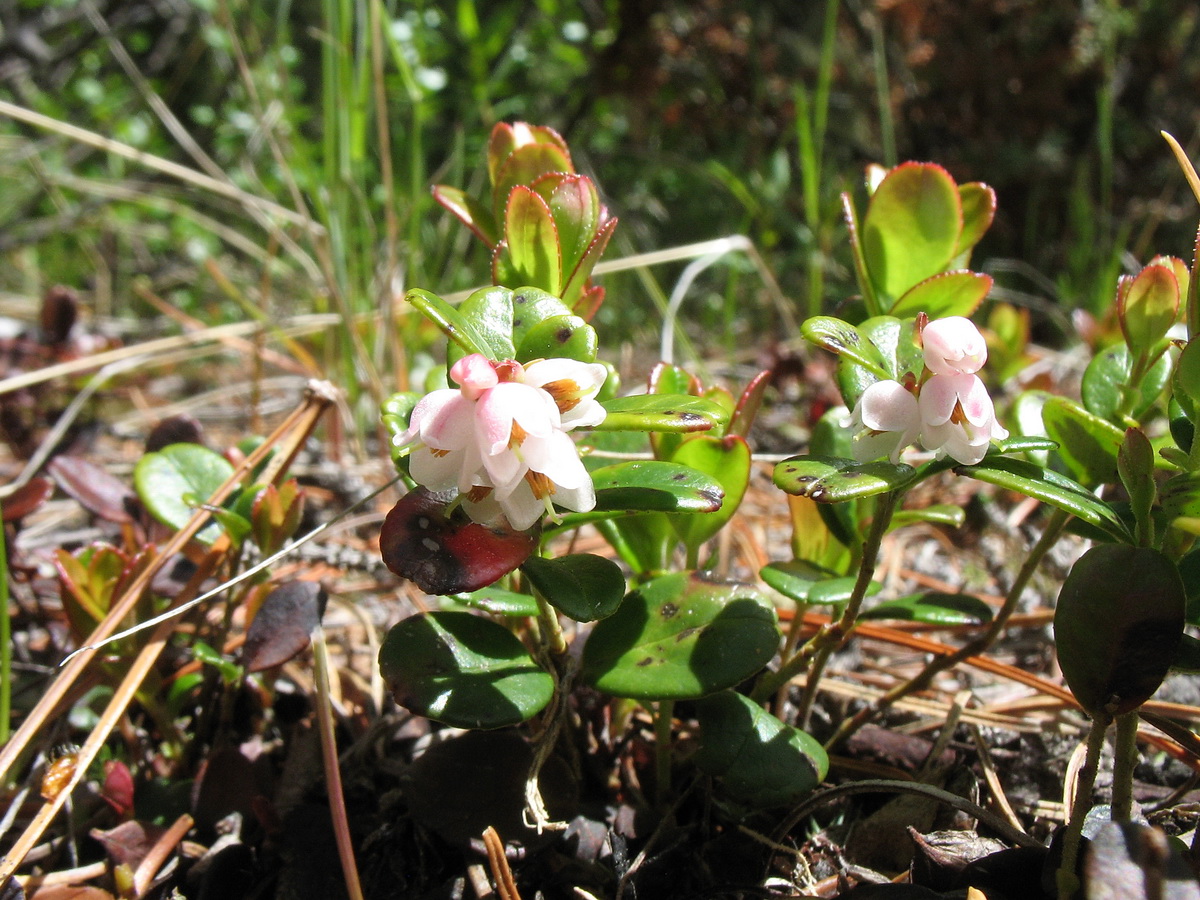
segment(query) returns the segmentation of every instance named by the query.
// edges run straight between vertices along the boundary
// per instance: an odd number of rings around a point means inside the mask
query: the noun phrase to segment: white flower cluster
[[[875,382],[860,396],[847,424],[857,429],[852,450],[857,461],[864,462],[887,456],[895,464],[903,450],[917,440],[928,450],[935,451],[939,458],[949,455],[963,465],[981,462],[992,439],[1005,439],[1009,433],[998,424],[990,395],[977,373],[988,358],[985,341],[975,325],[966,318],[956,316],[930,321],[921,332],[925,365],[931,376],[908,387],[892,379]]]
[[[608,373],[603,365],[567,359],[544,359],[525,366],[511,360],[493,362],[478,353],[460,359],[450,370],[450,379],[460,387],[434,391],[422,398],[413,410],[408,429],[393,439],[396,446],[411,448],[410,473],[415,481],[433,491],[457,489],[472,520],[489,525],[502,515],[515,530],[526,530],[557,505],[576,511],[588,511],[595,506],[594,486],[568,430],[601,424],[607,411],[594,399]]]

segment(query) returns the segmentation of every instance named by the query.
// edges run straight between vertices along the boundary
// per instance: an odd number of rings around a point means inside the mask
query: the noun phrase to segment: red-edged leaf
[[[104,763],[104,779],[101,791],[101,796],[112,808],[117,815],[124,818],[132,813],[134,806],[134,784],[131,772],[126,764],[118,760],[109,760]]]
[[[564,279],[563,287],[560,295],[568,305],[576,304],[579,296],[586,290],[591,273],[604,251],[618,222],[615,217],[603,222],[596,231],[596,235],[589,245],[577,264]]]
[[[555,172],[573,173],[569,155],[561,148],[552,144],[527,144],[513,151],[501,166],[494,184],[492,201],[494,218],[501,221],[511,191],[516,187],[530,184],[543,175]]]
[[[486,526],[472,522],[457,505],[448,517],[447,511],[457,496],[454,492],[433,492],[419,486],[401,499],[386,517],[380,536],[380,550],[383,560],[392,572],[413,582],[429,594],[442,595],[473,591],[490,585],[525,561],[537,547],[540,525],[523,532],[504,526]]]
[[[328,596],[318,583],[306,581],[293,581],[278,586],[267,595],[250,625],[243,650],[243,664],[248,672],[258,672],[284,663],[308,647],[312,631],[320,622]]]
[[[738,399],[726,430],[726,435],[736,435],[746,438],[761,406],[765,391],[770,382],[772,371],[764,370],[754,377],[747,385]]]
[[[4,522],[12,522],[17,521],[39,508],[53,494],[54,486],[50,480],[42,477],[34,477],[3,501],[2,513]]]
[[[496,221],[490,210],[478,201],[460,189],[446,185],[435,185],[432,189],[432,194],[435,200],[457,218],[490,247],[494,246],[498,239]]]
[[[959,192],[963,215],[963,229],[959,236],[954,256],[957,257],[973,248],[990,227],[994,219],[997,203],[995,191],[983,182],[971,182],[959,185]]]
[[[134,521],[129,511],[129,504],[137,503],[135,493],[125,484],[94,463],[73,456],[57,456],[49,463],[48,470],[62,489],[91,512],[105,520],[118,523],[128,523]]]

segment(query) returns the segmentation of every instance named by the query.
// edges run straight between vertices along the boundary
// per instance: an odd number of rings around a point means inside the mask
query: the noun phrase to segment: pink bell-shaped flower
[[[973,374],[935,375],[922,386],[919,401],[921,442],[928,450],[935,451],[939,458],[949,455],[963,465],[972,465],[982,460],[992,439],[1005,439],[1009,434],[996,420],[993,402],[980,378]]]
[[[899,462],[900,453],[917,439],[922,427],[917,398],[901,383],[891,380],[883,380],[870,385],[859,398],[847,423],[857,430],[852,447],[855,460],[865,462],[887,456],[892,463]]]

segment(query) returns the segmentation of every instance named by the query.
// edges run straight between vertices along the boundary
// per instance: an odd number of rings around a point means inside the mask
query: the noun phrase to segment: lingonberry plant
[[[649,706],[656,718],[659,798],[668,796],[674,703],[688,700],[699,727],[694,764],[721,783],[729,799],[751,806],[783,805],[814,789],[827,772],[826,750],[804,730],[827,662],[865,618],[901,618],[982,625],[980,635],[838,725],[825,747],[835,746],[866,721],[946,668],[987,649],[1004,629],[1039,562],[1068,528],[1094,542],[1062,585],[1055,625],[1062,672],[1093,724],[1085,773],[1093,772],[1108,725],[1118,723],[1118,773],[1112,815],[1127,820],[1138,711],[1173,667],[1194,666],[1200,644],[1184,635],[1185,623],[1200,624],[1200,552],[1192,548],[1200,527],[1200,350],[1193,349],[1197,280],[1181,261],[1161,256],[1117,285],[1112,336],[1086,367],[1079,401],[1034,390],[1012,398],[1003,418],[989,389],[988,356],[998,356],[1005,378],[1023,363],[1025,336],[1018,315],[997,306],[986,334],[972,322],[993,280],[968,268],[973,249],[992,222],[997,198],[984,183],[958,184],[937,165],[912,163],[868,172],[869,203],[862,219],[848,194],[844,206],[860,295],[844,318],[816,315],[802,324],[803,337],[838,356],[837,381],[846,405],[817,422],[806,453],[779,463],[773,480],[787,495],[795,530],[791,559],[771,562],[758,575],[769,588],[717,578],[706,549],[742,501],[751,472],[750,425],[764,397],[765,373],[751,380],[738,399],[671,364],[654,367],[645,393],[622,395],[590,321],[604,294],[589,277],[615,226],[590,179],[574,172],[566,143],[549,128],[498,125],[487,147],[491,192],[481,199],[442,185],[435,196],[491,248],[493,283],[456,306],[418,289],[407,298],[448,337],[446,366],[422,394],[397,394],[382,410],[396,465],[411,487],[384,522],[380,549],[389,567],[447,603],[396,624],[381,647],[380,666],[398,701],[417,712],[461,728],[491,728],[541,717],[543,745],[566,725],[567,697],[577,683]],[[881,588],[872,580],[883,539],[892,528],[919,520],[960,525],[963,510],[950,504],[903,509],[913,487],[951,472],[1036,498],[1053,510],[997,612],[970,594],[937,592],[867,603]],[[1078,785],[1059,883],[1063,897],[1073,892],[1080,831],[1092,798],[1087,777]],[[607,539],[616,557],[560,551],[559,536],[591,524]],[[642,457],[606,465],[586,447],[603,447],[616,433],[634,434]],[[781,636],[774,605],[779,593],[798,604],[792,632]],[[813,606],[831,607],[828,623],[804,640],[801,613]],[[807,683],[795,719],[785,714],[785,690],[800,675]]]

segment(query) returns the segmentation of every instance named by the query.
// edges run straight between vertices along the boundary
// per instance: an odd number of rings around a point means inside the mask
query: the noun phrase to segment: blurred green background
[[[611,212],[622,219],[607,259],[735,234],[752,239],[798,317],[836,308],[854,293],[838,196],[849,189],[863,202],[863,166],[913,159],[943,163],[958,181],[986,180],[999,195],[999,216],[972,264],[997,276],[998,296],[1033,308],[1039,338],[1068,341],[1058,310],[1105,310],[1118,273],[1163,252],[1190,259],[1197,208],[1158,130],[1168,129],[1194,154],[1200,150],[1196,97],[1200,95],[1200,7],[1184,0],[840,0],[677,0],[486,0],[401,3],[364,0],[92,0],[0,0],[0,100],[46,119],[0,109],[0,288],[11,306],[58,282],[80,289],[100,317],[154,316],[149,293],[208,323],[327,310],[349,316],[387,309],[408,286],[448,292],[487,282],[487,254],[429,196],[433,182],[483,188],[483,145],[494,122],[521,119],[558,128],[573,148],[577,170],[596,177]],[[685,306],[688,325],[705,349],[737,353],[784,339],[760,272],[736,254],[699,277]],[[684,263],[606,277],[609,296],[598,323],[633,341],[655,339],[665,298]],[[76,127],[203,174],[221,189],[192,183],[64,132]],[[317,227],[290,222],[248,197],[307,212]]]

